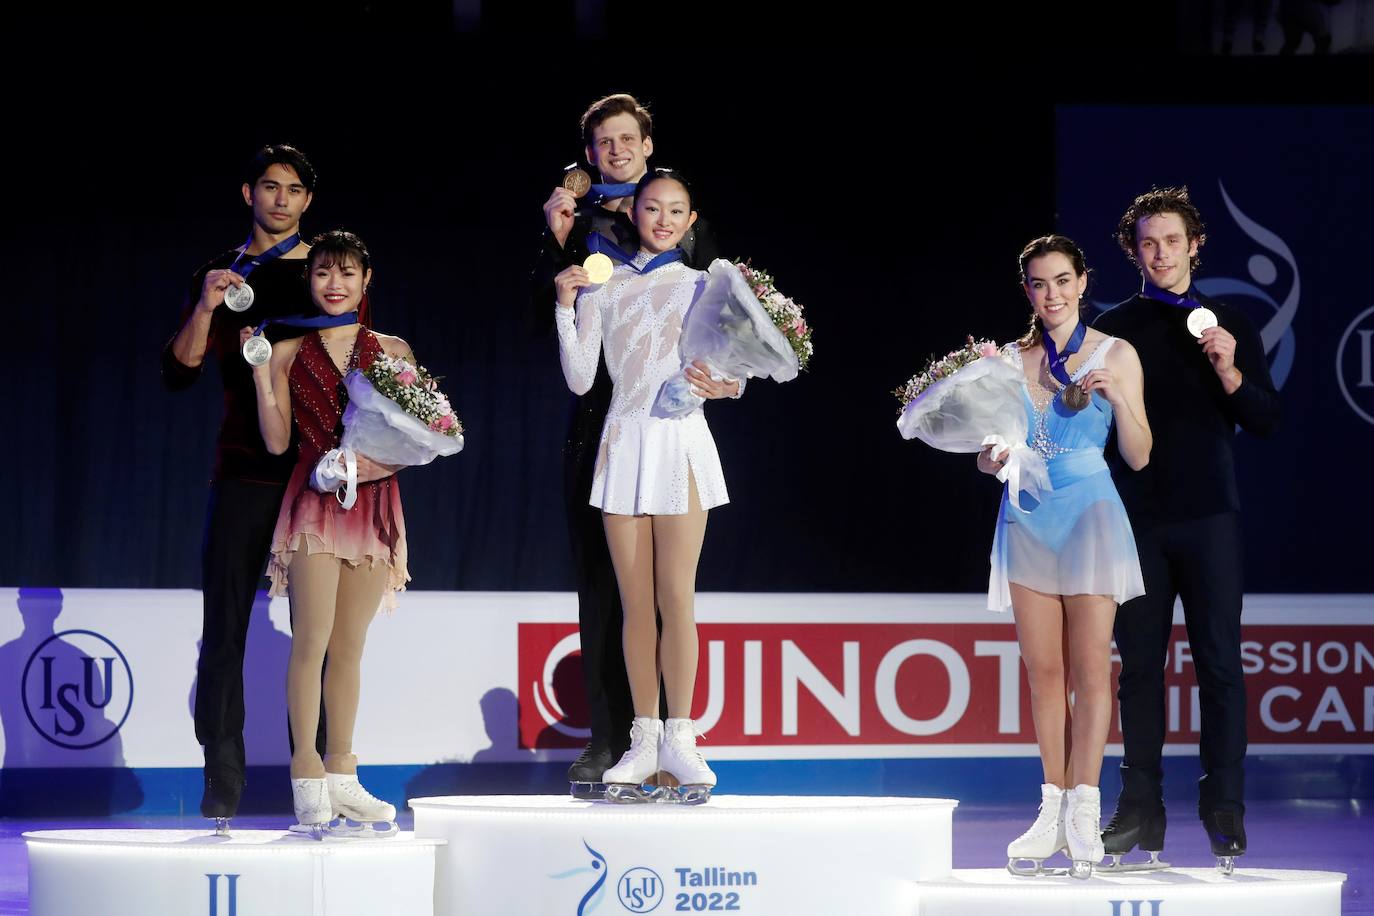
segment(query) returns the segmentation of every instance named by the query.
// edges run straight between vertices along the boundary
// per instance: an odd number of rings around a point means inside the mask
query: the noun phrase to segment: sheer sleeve
[[[593,291],[584,291],[579,295],[574,310],[555,305],[555,319],[559,342],[562,369],[569,388],[579,396],[590,390],[596,377],[602,341],[601,316],[601,304],[605,294],[605,286]]]

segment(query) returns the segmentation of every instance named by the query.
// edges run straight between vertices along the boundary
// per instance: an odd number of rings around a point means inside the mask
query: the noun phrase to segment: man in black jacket
[[[1191,281],[1205,237],[1202,221],[1185,188],[1165,188],[1138,196],[1120,220],[1116,240],[1142,273],[1142,292],[1099,317],[1093,327],[1132,343],[1144,369],[1145,407],[1155,439],[1148,466],[1134,473],[1108,448],[1114,479],[1128,509],[1136,538],[1147,593],[1120,607],[1113,630],[1122,663],[1119,690],[1124,748],[1121,795],[1103,836],[1106,853],[1118,857],[1136,846],[1153,854],[1163,849],[1162,748],[1165,739],[1164,670],[1176,597],[1181,598],[1200,693],[1202,766],[1198,810],[1220,867],[1229,872],[1235,856],[1245,853],[1243,764],[1246,751],[1246,700],[1240,652],[1242,587],[1240,508],[1233,453],[1235,427],[1266,437],[1278,424],[1280,407],[1258,332],[1240,311],[1200,295]]]
[[[592,738],[567,773],[574,797],[599,799],[604,793],[603,772],[618,760],[628,746],[633,712],[621,641],[623,612],[599,510],[589,504],[595,456],[613,387],[602,358],[592,389],[577,398],[564,450],[564,494],[578,586],[581,656]],[[558,273],[588,256],[587,238],[596,231],[629,252],[638,250],[638,235],[628,217],[633,186],[646,174],[653,149],[651,115],[633,96],[618,93],[595,101],[582,116],[581,126],[587,162],[595,169],[600,181],[580,201],[567,187],[556,187],[543,207],[546,225],[532,278],[531,317],[541,334],[552,335],[556,295],[553,280]],[[705,220],[699,218],[680,243],[688,266],[703,270],[718,256],[715,241]],[[698,371],[692,381],[710,398],[738,396],[743,383],[717,381]]]
[[[204,751],[204,782],[201,812],[225,829],[237,810],[245,778],[243,666],[249,620],[284,491],[295,460],[292,453],[276,457],[267,451],[258,426],[256,393],[250,369],[239,349],[239,329],[271,319],[314,312],[304,274],[309,245],[300,240],[300,220],[312,199],[317,175],[306,157],[294,147],[272,144],[255,153],[240,191],[252,215],[252,229],[246,244],[224,252],[200,268],[191,279],[178,330],[162,350],[162,379],[173,392],[191,387],[200,377],[208,360],[217,362],[224,389],[224,406],[202,545],[203,631],[198,665],[194,716],[196,736]],[[317,742],[323,753],[323,718]]]

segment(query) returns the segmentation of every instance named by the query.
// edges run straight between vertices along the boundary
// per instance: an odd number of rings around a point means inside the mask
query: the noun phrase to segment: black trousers
[[[600,510],[589,504],[601,424],[579,417],[564,452],[564,495],[578,589],[579,624],[584,683],[593,742],[607,743],[618,756],[628,747],[633,705],[624,660],[622,639],[623,611],[612,561],[608,549]]]
[[[579,596],[579,625],[584,687],[588,706],[592,742],[608,744],[617,758],[628,748],[634,707],[624,660],[623,643],[623,609],[600,510],[588,504],[601,434],[613,394],[613,385],[602,358],[592,388],[576,400],[564,449],[564,496]],[[660,677],[659,716],[667,718],[666,694]]]
[[[1147,593],[1120,606],[1113,629],[1122,663],[1119,691],[1124,746],[1121,801],[1136,804],[1152,804],[1162,798],[1162,749],[1165,738],[1165,666],[1176,596],[1182,600],[1190,649],[1198,683],[1201,719],[1200,750],[1202,769],[1198,807],[1200,818],[1215,810],[1244,811],[1244,760],[1247,748],[1246,697],[1241,659],[1242,543],[1238,513],[1226,513],[1182,522],[1162,524],[1133,523]]]
[[[286,485],[222,479],[212,485],[203,538],[202,555],[203,627],[198,669],[194,718],[197,741],[204,746],[206,766],[245,773],[243,664],[250,618]],[[325,725],[322,708],[316,743],[321,755],[324,751]]]

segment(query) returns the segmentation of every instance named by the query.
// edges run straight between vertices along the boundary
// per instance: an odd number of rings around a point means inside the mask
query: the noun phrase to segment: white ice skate
[[[694,722],[687,718],[668,718],[664,724],[662,739],[659,746],[658,766],[676,779],[679,786],[669,790],[670,800],[684,804],[700,804],[708,801],[716,784],[716,776],[697,749],[695,740],[697,733]]]
[[[328,832],[335,836],[380,838],[394,835],[398,829],[395,822],[396,812],[394,806],[375,797],[362,787],[356,775],[327,773],[328,792],[333,814],[339,820],[331,825]]]
[[[608,801],[623,803],[633,803],[655,801],[662,797],[664,789],[644,785],[659,770],[659,746],[663,731],[663,721],[650,717],[635,717],[630,732],[631,744],[617,764],[605,771],[603,778],[607,786],[605,796]]]
[[[1104,855],[1104,847],[1101,837],[1100,814],[1100,792],[1097,786],[1079,785],[1066,793],[1065,834],[1072,863],[1070,873],[1074,878],[1086,879],[1091,877],[1094,868],[1100,864]]]
[[[298,823],[289,828],[291,832],[306,834],[317,840],[322,840],[333,818],[333,810],[331,805],[328,784],[325,778],[292,778],[292,785],[294,809]]]
[[[1059,852],[1067,850],[1065,823],[1065,790],[1051,784],[1042,784],[1042,799],[1037,818],[1028,830],[1008,845],[1008,872],[1020,876],[1061,875],[1065,873],[1063,869],[1046,869],[1043,861]],[[1033,868],[1022,863],[1032,863]]]

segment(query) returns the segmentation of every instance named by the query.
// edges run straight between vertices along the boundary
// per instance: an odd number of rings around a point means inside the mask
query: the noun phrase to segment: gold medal
[[[569,191],[576,198],[583,198],[591,188],[592,182],[590,175],[584,170],[576,166],[571,166],[566,169],[562,178],[562,187]]]
[[[612,276],[614,265],[611,259],[603,253],[594,252],[583,262],[583,266],[586,271],[590,280],[594,284],[603,284]]]

